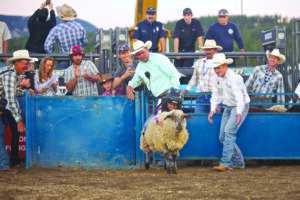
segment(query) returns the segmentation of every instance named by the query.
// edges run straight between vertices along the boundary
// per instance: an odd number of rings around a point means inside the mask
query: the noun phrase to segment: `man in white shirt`
[[[184,93],[188,93],[197,83],[197,86],[196,93],[198,93],[196,101],[196,105],[197,104],[195,108],[194,113],[209,113],[210,111],[210,105],[202,105],[205,104],[209,104],[210,102],[212,89],[212,85],[214,78],[215,74],[214,69],[208,67],[211,62],[214,55],[217,51],[222,50],[222,46],[217,46],[215,40],[206,40],[204,46],[200,48],[204,49],[206,57],[201,59],[197,60],[194,65],[194,71],[192,76],[188,84],[188,85],[184,91]],[[201,95],[198,94],[201,93]]]
[[[221,160],[219,166],[214,167],[215,170],[222,171],[232,170],[232,168],[245,168],[244,158],[239,148],[236,143],[236,135],[238,130],[248,113],[250,100],[245,86],[242,77],[234,72],[228,68],[228,64],[230,64],[234,61],[231,59],[226,59],[225,54],[220,53],[214,55],[212,62],[210,67],[213,68],[217,76],[214,81],[213,90],[211,101],[211,110],[208,116],[209,123],[213,123],[212,117],[216,111],[217,106],[220,102],[224,104],[224,111],[222,117],[219,139],[223,146],[223,150]]]

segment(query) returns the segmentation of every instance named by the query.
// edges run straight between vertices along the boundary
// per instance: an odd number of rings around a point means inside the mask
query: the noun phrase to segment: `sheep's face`
[[[186,125],[186,123],[185,119],[192,119],[194,118],[190,116],[185,114],[180,110],[175,110],[171,112],[169,113],[171,114],[169,114],[165,117],[165,121],[167,119],[171,119],[174,123],[175,129],[177,133],[180,133]]]

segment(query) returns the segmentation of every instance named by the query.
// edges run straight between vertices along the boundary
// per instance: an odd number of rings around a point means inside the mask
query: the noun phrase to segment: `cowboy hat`
[[[19,60],[29,60],[33,59],[29,56],[29,54],[27,50],[19,50],[14,52],[13,53],[13,57],[8,59],[6,62],[8,66],[9,65],[12,64],[14,61]]]
[[[233,59],[229,58],[230,59],[226,59],[226,57],[224,53],[216,53],[218,54],[214,54],[212,61],[212,62],[213,63],[209,64],[209,68],[215,68],[221,65],[225,64],[229,64],[233,63]]]
[[[206,49],[212,49],[216,48],[218,51],[224,49],[220,46],[216,45],[216,44],[215,40],[211,40],[207,39],[205,42],[203,47],[200,48],[205,50]]]
[[[268,50],[266,53],[267,58],[269,59],[270,54],[271,55],[275,56],[279,58],[279,60],[278,64],[281,64],[285,62],[286,59],[285,56],[286,55],[280,54],[279,49],[275,49],[270,53]]]
[[[150,49],[152,45],[152,42],[150,41],[148,41],[145,43],[139,40],[137,40],[137,41],[133,43],[133,51],[130,53],[135,54],[140,51],[144,49],[145,48]]]
[[[101,85],[107,81],[112,80],[115,78],[109,73],[105,73],[107,74],[103,74],[101,78],[101,82],[99,82]]]
[[[77,14],[75,10],[71,7],[66,4],[64,4],[61,6],[56,7],[57,13],[61,20],[66,21],[73,21],[77,16]]]

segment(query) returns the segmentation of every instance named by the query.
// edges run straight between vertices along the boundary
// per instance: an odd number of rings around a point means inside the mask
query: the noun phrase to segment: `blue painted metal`
[[[300,159],[300,148],[299,144],[300,136],[300,127],[299,123],[300,119],[300,113],[249,113],[237,134],[237,142],[245,158],[274,159]],[[219,142],[219,134],[221,119],[221,114],[215,114],[213,119],[214,123],[210,125],[207,118],[207,114],[200,114],[194,115],[193,113],[194,120],[187,120],[187,129],[189,133],[189,138],[187,143],[180,152],[180,159],[217,158],[221,156],[222,150],[222,146]]]
[[[135,101],[129,100],[126,96],[88,97],[72,97],[68,96],[56,97],[26,96],[26,125],[27,129],[26,142],[26,167],[73,166],[87,168],[139,168],[144,161],[143,152],[139,149],[140,143],[140,134],[150,106],[152,102],[148,101],[148,95],[141,92],[135,94]],[[300,148],[298,144],[300,139],[300,113],[249,113],[246,119],[237,134],[237,142],[246,158],[275,159],[300,159]],[[179,159],[220,158],[222,147],[218,139],[221,120],[221,114],[215,114],[213,124],[209,124],[206,114],[191,114],[195,120],[187,120],[187,128],[189,132],[189,138],[187,143],[181,151]]]
[[[135,122],[134,121],[134,103],[125,96],[111,97],[34,97],[28,96],[26,105],[28,110],[26,124],[28,129],[27,134],[27,167],[72,166],[100,168],[128,168],[137,167],[135,155],[136,149],[136,134],[134,131]]]

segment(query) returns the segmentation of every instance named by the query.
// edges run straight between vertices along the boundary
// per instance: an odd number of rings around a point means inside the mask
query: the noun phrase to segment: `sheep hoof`
[[[169,166],[167,169],[167,174],[171,174],[171,170]]]
[[[150,166],[150,163],[145,163],[145,169],[148,170]]]
[[[172,174],[177,174],[177,172],[176,168],[172,168]]]

